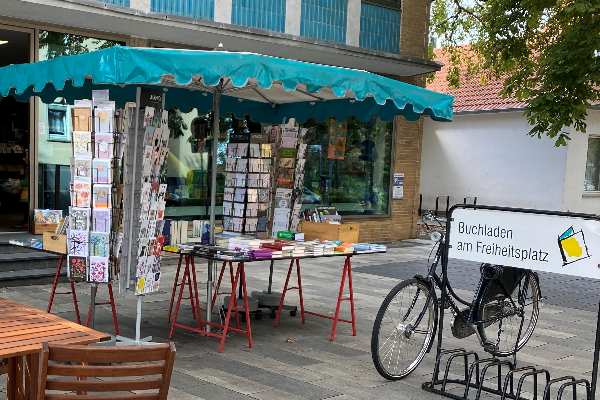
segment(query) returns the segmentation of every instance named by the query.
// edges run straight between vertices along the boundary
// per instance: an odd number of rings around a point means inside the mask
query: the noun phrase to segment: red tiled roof
[[[427,89],[455,96],[454,107],[454,112],[484,110],[495,110],[517,108],[526,108],[526,103],[513,97],[503,98],[497,94],[503,89],[503,80],[489,80],[486,85],[482,85],[476,77],[466,80],[466,73],[462,72],[460,89],[451,88],[446,80],[448,60],[448,55],[443,53],[441,49],[435,49],[436,59],[434,60],[446,64],[441,70],[437,72],[434,81],[427,85]]]

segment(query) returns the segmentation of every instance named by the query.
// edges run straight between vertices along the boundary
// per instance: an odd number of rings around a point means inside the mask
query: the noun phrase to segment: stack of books
[[[305,256],[319,256],[323,255],[324,244],[320,243],[312,242],[307,242],[304,244],[305,250]]]
[[[323,251],[323,255],[333,255],[336,249],[336,244],[332,242],[327,242],[329,243],[324,243]]]
[[[352,243],[348,242],[344,242],[336,247],[334,251],[339,252],[347,254],[349,253],[350,254],[354,253],[354,248],[352,247]]]
[[[262,247],[265,248],[278,251],[282,253],[282,257],[289,257],[294,250],[295,246],[292,244],[288,242],[275,241],[274,243],[263,243]]]
[[[259,260],[264,259],[271,259],[273,251],[268,249],[250,249],[248,252],[248,256],[251,258]]]
[[[293,257],[304,257],[305,255],[305,247],[302,243],[302,245],[295,245],[293,250],[291,251],[290,255]]]
[[[354,247],[355,253],[381,252],[383,252],[387,251],[387,247],[385,245],[368,243],[356,243],[352,245],[353,249]]]

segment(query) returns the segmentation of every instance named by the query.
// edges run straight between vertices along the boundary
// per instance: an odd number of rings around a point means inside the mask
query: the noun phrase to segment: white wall
[[[533,138],[527,135],[530,129],[525,118],[521,112],[498,113],[455,116],[454,121],[449,123],[442,123],[426,118],[424,124],[424,130],[420,184],[420,192],[423,196],[423,209],[434,209],[436,195],[449,195],[451,204],[462,203],[465,196],[478,196],[478,204],[556,210],[561,210],[562,206],[567,148],[554,148],[554,140],[545,137],[541,139]],[[581,191],[583,183],[583,177],[579,186]]]
[[[566,211],[587,213],[600,214],[600,193],[596,192],[591,192],[584,193],[583,188],[587,158],[588,138],[590,134],[595,135],[600,135],[600,110],[589,110],[586,120],[587,126],[587,133],[581,133],[571,129],[571,139],[568,145],[565,180],[562,210]]]

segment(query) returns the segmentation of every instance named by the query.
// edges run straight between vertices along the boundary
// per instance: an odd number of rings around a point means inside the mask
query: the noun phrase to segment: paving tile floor
[[[402,280],[427,271],[426,264],[433,244],[426,241],[407,241],[383,254],[356,256],[352,260],[357,328],[357,336],[352,336],[350,324],[339,323],[334,343],[329,341],[332,321],[306,314],[306,324],[302,325],[299,313],[295,318],[284,312],[276,329],[266,309],[261,320],[251,319],[254,347],[249,349],[246,336],[235,334],[227,339],[223,353],[218,354],[219,340],[176,328],[173,340],[178,348],[169,398],[174,400],[223,399],[293,400],[298,399],[439,399],[437,395],[423,391],[420,384],[430,379],[434,363],[434,352],[429,353],[415,372],[405,380],[390,382],[379,376],[372,364],[370,349],[371,330],[378,309],[388,292]],[[531,340],[519,354],[519,365],[533,364],[549,370],[553,377],[568,375],[589,379],[591,374],[600,282],[553,274],[541,274],[542,293],[547,298],[541,310],[538,325]],[[343,258],[301,260],[305,309],[329,315],[334,314],[343,264]],[[161,291],[144,297],[142,336],[151,335],[156,342],[168,342],[170,326],[166,321],[177,262],[177,257],[166,256],[161,281]],[[451,259],[449,278],[458,294],[468,299],[478,282],[478,264]],[[20,302],[45,310],[51,286],[46,285],[8,288],[0,288],[0,297]],[[115,298],[121,336],[135,336],[136,297],[132,295],[115,293]],[[266,289],[268,284],[269,262],[246,264],[248,292]],[[451,337],[447,314],[444,333],[444,348],[469,348],[485,356],[474,337],[458,340]],[[56,296],[52,312],[74,322],[73,302],[69,296]],[[96,312],[95,329],[114,334],[109,306],[99,306]],[[275,264],[273,290],[282,290],[288,267],[284,260]],[[84,321],[89,302],[89,285],[77,284],[80,311]],[[197,259],[197,275],[201,301],[204,297],[207,264]],[[183,301],[178,322],[194,326],[189,303]],[[290,291],[285,303],[298,305],[298,294]],[[529,379],[524,382],[524,390],[530,394],[533,390],[533,382]],[[342,318],[349,318],[348,301],[342,304]],[[107,290],[101,287],[98,292],[98,300],[107,300]],[[459,365],[449,375],[458,377],[463,368]],[[5,390],[5,377],[0,377],[0,390]],[[489,375],[489,382],[495,382],[495,372]],[[483,393],[481,398],[500,398]],[[454,392],[458,394],[461,388],[454,387]]]

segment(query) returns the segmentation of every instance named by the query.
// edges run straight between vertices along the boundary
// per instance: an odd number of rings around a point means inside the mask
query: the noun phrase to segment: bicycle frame
[[[510,313],[504,314],[500,317],[495,317],[481,321],[473,321],[473,316],[477,308],[481,306],[484,299],[481,293],[482,281],[476,291],[472,303],[463,299],[455,293],[451,285],[445,277],[447,277],[447,263],[442,263],[442,278],[437,273],[437,269],[438,263],[445,253],[445,242],[443,238],[438,242],[438,248],[433,261],[429,269],[427,277],[416,276],[418,280],[426,281],[431,289],[423,308],[411,329],[413,332],[421,322],[424,317],[430,301],[434,299],[436,286],[442,293],[442,298],[446,292],[446,297],[441,299],[441,305],[446,299],[455,316],[460,319],[465,326],[473,326],[495,322],[502,318],[517,314],[514,311]],[[499,283],[505,297],[510,300],[513,310],[517,308],[509,292],[501,281]],[[466,319],[456,304],[454,300],[471,308]],[[409,315],[413,308],[420,292],[416,292],[415,299],[409,308],[406,315]],[[475,330],[482,345],[484,345],[478,331]],[[444,280],[446,282],[445,287],[448,291],[444,291]]]

